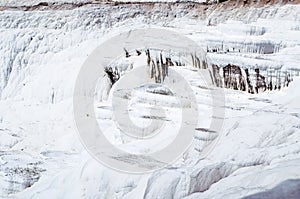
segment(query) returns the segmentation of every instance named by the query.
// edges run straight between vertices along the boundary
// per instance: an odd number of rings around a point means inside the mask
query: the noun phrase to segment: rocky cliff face
[[[189,3],[167,3],[99,4],[83,3],[73,6],[62,6],[65,4],[59,3],[55,6],[48,6],[43,4],[31,10],[24,11],[19,5],[14,8],[9,8],[15,4],[10,4],[2,8],[0,25],[1,29],[2,46],[1,53],[6,56],[1,57],[2,66],[0,76],[0,92],[4,98],[11,96],[16,89],[26,89],[25,74],[33,70],[28,66],[46,64],[53,54],[64,51],[90,39],[99,39],[109,30],[128,29],[128,25],[142,27],[146,25],[160,25],[166,27],[173,27],[184,28],[189,25],[183,22],[188,19],[194,27],[200,27],[203,32],[192,31],[191,37],[196,38],[205,49],[215,54],[221,51],[244,54],[274,53],[297,44],[297,40],[290,38],[285,39],[282,32],[287,31],[294,35],[299,31],[297,23],[299,19],[296,7],[291,5],[281,8],[276,5],[272,5],[253,7],[249,6],[243,7],[236,6],[229,9],[224,4],[211,6]],[[58,89],[56,85],[45,87],[49,96],[53,91],[59,93],[59,96],[70,95],[70,93]],[[279,19],[280,23],[285,19],[291,21],[280,28],[272,25],[272,19]],[[220,23],[232,20],[241,20],[249,24],[217,25]],[[255,22],[258,18],[265,21],[259,25]],[[274,66],[270,65],[269,67],[279,67],[277,62]],[[240,35],[238,39],[233,39],[235,35]],[[269,34],[278,35],[267,38]],[[220,36],[219,31],[226,35]],[[268,20],[270,23],[263,26]],[[243,67],[247,67],[240,64],[235,64]],[[268,60],[271,56],[263,58]],[[214,64],[218,65],[212,57]],[[223,64],[233,64],[228,62]],[[3,91],[7,87],[7,92]],[[42,98],[46,99],[45,94]]]

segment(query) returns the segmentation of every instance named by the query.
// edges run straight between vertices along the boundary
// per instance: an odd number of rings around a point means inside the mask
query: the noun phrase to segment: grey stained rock
[[[300,179],[292,179],[284,181],[275,187],[267,191],[263,192],[244,197],[243,199],[287,199],[299,199],[300,197]]]

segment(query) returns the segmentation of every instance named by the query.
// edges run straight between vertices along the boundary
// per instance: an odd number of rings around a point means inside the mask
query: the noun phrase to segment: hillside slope
[[[0,115],[0,197],[5,198],[173,198],[239,198],[270,189],[287,179],[299,179],[300,151],[300,122],[299,92],[300,44],[299,34],[300,28],[300,5],[269,4],[262,6],[246,6],[239,4],[232,8],[223,4],[206,5],[190,3],[145,3],[121,4],[117,3],[101,4],[86,4],[79,6],[71,6],[75,2],[86,2],[72,0],[70,5],[62,6],[43,6],[23,10],[22,5],[31,7],[40,1],[1,1],[0,16]],[[201,132],[195,136],[194,143],[187,153],[173,165],[158,171],[141,175],[121,173],[101,165],[86,150],[80,141],[73,119],[73,106],[72,101],[74,85],[81,66],[94,49],[109,38],[125,31],[149,27],[154,27],[176,31],[197,42],[206,52],[211,63],[221,67],[231,64],[237,65],[244,69],[279,69],[284,72],[291,72],[293,80],[289,86],[278,90],[252,94],[232,89],[225,89],[225,115],[224,124],[217,144],[205,159],[200,159],[197,147],[201,142]],[[210,111],[212,106],[208,98],[207,89],[197,77],[196,73],[191,65],[173,68],[187,79],[196,94],[198,102],[200,122],[198,130],[206,128],[212,116]],[[140,150],[140,142],[125,140],[116,129],[111,135],[119,146],[129,150]],[[177,123],[176,108],[170,106],[170,99],[160,94],[156,94],[158,99],[169,111],[169,126]],[[110,116],[109,105],[96,108],[99,122],[108,126],[107,120]],[[137,104],[146,109],[143,93],[137,92]],[[265,53],[257,48],[271,43],[272,52]],[[145,112],[137,112],[132,113],[138,122]],[[149,148],[160,147],[155,143],[150,143]]]

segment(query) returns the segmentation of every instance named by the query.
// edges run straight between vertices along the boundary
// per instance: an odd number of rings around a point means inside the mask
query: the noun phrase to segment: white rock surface
[[[300,67],[300,41],[299,37],[300,5],[277,5],[254,8],[245,7],[226,11],[219,9],[213,11],[208,8],[206,18],[196,17],[197,10],[188,10],[183,6],[174,7],[170,10],[155,4],[152,9],[138,5],[104,5],[98,6],[90,5],[68,10],[21,11],[15,10],[5,10],[0,12],[0,151],[0,197],[5,198],[183,198],[239,198],[270,189],[285,180],[300,178],[299,168],[300,164],[300,116],[299,93],[300,79],[296,75],[290,87],[277,91],[251,95],[240,91],[226,90],[225,121],[221,137],[216,146],[205,159],[199,159],[198,153],[193,147],[174,165],[151,174],[135,175],[120,173],[101,165],[90,156],[81,144],[73,121],[72,98],[74,84],[81,65],[94,48],[106,39],[123,31],[143,27],[163,27],[180,32],[195,40],[204,47],[217,48],[223,43],[226,48],[240,48],[241,52],[227,54],[209,53],[210,61],[219,64],[232,63],[247,67],[281,67],[287,70]],[[177,68],[191,83],[199,101],[206,103],[200,105],[201,127],[207,125],[210,116],[209,111],[211,107],[205,89],[197,87],[198,82],[194,80],[195,72],[188,67]],[[142,144],[120,136],[120,132],[114,131],[110,138],[128,150],[139,150]],[[277,46],[276,54],[263,54],[253,53],[253,43],[258,44],[268,42]],[[109,111],[98,110],[101,117],[109,117]],[[12,1],[17,5],[26,1]],[[212,26],[207,26],[209,19]],[[147,146],[154,146],[155,141]],[[1,0],[2,5],[8,2]]]

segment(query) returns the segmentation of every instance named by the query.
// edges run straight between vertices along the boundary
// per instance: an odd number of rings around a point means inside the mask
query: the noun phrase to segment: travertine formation
[[[251,69],[253,68],[246,68],[244,69],[239,66],[229,64],[223,67],[219,67],[217,64],[212,64],[212,68],[213,80],[216,86],[225,88],[229,88],[237,90],[245,91],[252,94],[257,93],[263,92],[268,90],[272,91],[273,90],[279,90],[283,87],[288,87],[290,83],[295,75],[299,75],[299,70],[282,71],[279,69],[268,69],[264,70],[257,68]]]

